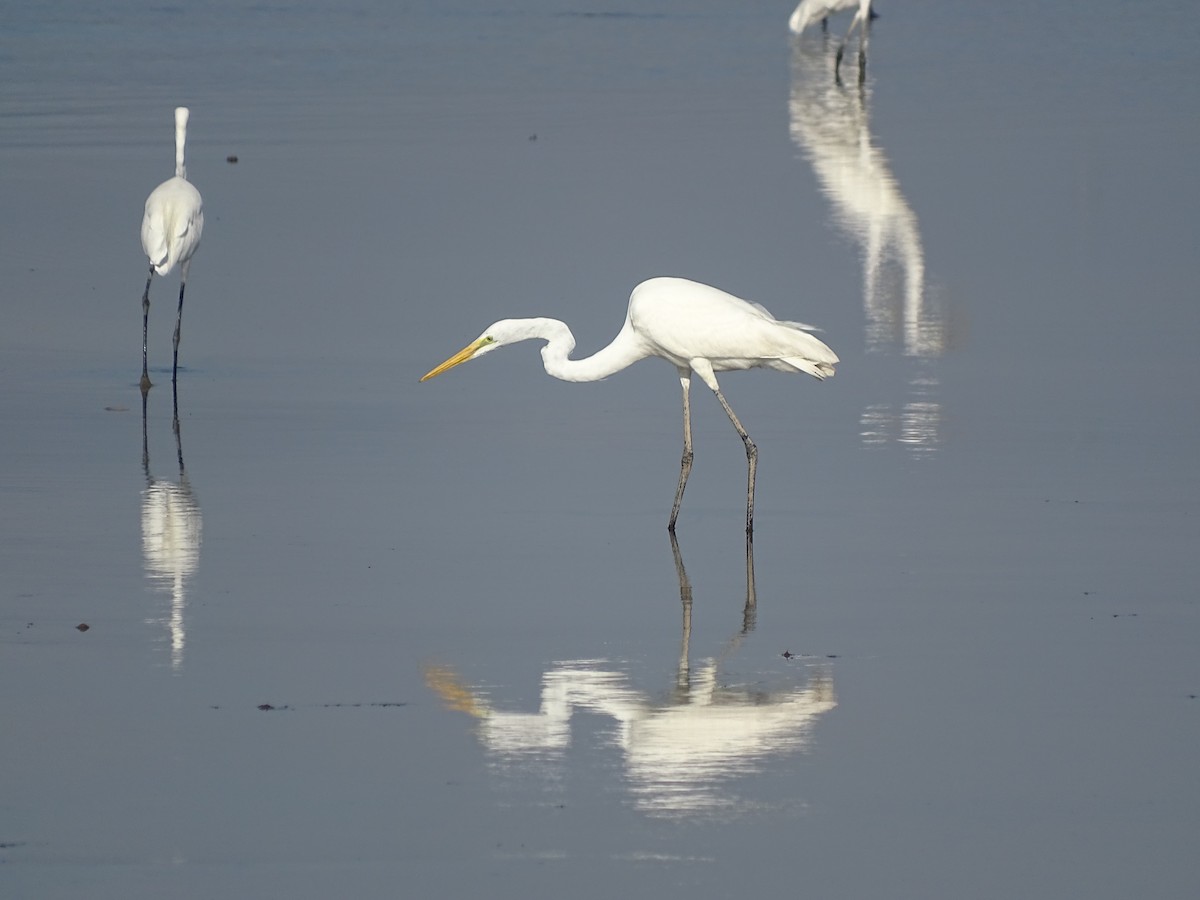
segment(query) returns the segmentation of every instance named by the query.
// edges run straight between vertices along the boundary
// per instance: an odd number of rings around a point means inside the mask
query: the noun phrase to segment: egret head
[[[574,339],[566,325],[558,320],[545,318],[516,318],[497,321],[487,329],[474,341],[426,374],[419,380],[424,381],[434,377],[462,363],[508,345],[528,340],[539,339],[555,343],[564,359],[575,346]],[[543,351],[544,358],[550,346],[549,342]]]
[[[424,382],[464,362],[484,355],[502,346],[524,338],[515,337],[511,324],[513,320],[502,320],[489,327],[475,340],[423,376],[419,381]]]
[[[801,2],[792,13],[789,20],[789,29],[793,35],[800,35],[807,27],[814,18],[813,4],[806,2]]]

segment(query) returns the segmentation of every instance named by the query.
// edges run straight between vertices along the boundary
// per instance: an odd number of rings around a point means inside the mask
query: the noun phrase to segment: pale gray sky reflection
[[[732,781],[759,771],[767,760],[802,752],[810,745],[813,729],[822,716],[837,706],[831,670],[826,666],[805,670],[803,683],[770,689],[758,684],[728,684],[721,681],[722,666],[754,627],[756,606],[752,542],[747,540],[746,595],[742,625],[716,656],[691,665],[692,592],[677,542],[672,538],[682,609],[682,634],[675,684],[664,695],[635,688],[619,660],[587,659],[555,662],[542,674],[539,706],[533,713],[499,708],[481,685],[467,685],[451,666],[426,665],[426,682],[449,709],[467,713],[477,720],[476,733],[498,777],[535,771],[540,782],[550,787],[563,784],[570,762],[571,722],[576,713],[589,713],[613,720],[602,733],[621,753],[622,786],[637,809],[656,818],[734,817],[752,807],[737,796]]]
[[[908,447],[916,455],[926,454],[939,444],[942,414],[937,367],[927,361],[939,359],[946,347],[945,312],[926,289],[924,255],[917,218],[903,195],[884,155],[870,132],[871,79],[860,82],[844,69],[844,80],[833,77],[836,42],[815,34],[793,40],[789,117],[791,137],[811,164],[823,194],[830,201],[833,220],[859,244],[862,258],[866,348],[870,352],[887,352],[897,347],[910,360],[907,396],[902,402],[878,402],[865,405],[860,418],[860,438],[865,446],[879,446],[894,442]]]

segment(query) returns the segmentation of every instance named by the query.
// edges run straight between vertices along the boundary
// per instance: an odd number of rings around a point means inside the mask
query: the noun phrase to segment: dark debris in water
[[[325,709],[342,708],[398,708],[406,706],[407,702],[389,701],[381,701],[377,702],[343,702],[316,704],[310,704],[308,708],[321,708]],[[268,703],[263,703],[256,706],[259,711],[269,711],[288,710],[297,708],[287,704],[278,706]],[[219,708],[214,705],[214,709]]]

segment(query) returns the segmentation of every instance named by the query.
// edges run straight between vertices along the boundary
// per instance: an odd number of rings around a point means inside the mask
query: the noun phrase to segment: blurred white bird
[[[875,14],[871,11],[871,0],[801,0],[789,19],[789,28],[792,33],[799,35],[811,24],[818,21],[822,23],[822,28],[827,29],[827,18],[835,13],[859,7],[851,24],[851,30],[855,25],[864,24]]]
[[[150,285],[154,274],[165,277],[178,263],[181,268],[181,283],[179,292],[177,322],[173,339],[174,356],[172,378],[174,383],[177,373],[182,307],[191,258],[198,246],[203,228],[203,205],[200,193],[187,179],[184,157],[189,110],[183,106],[175,109],[175,133],[176,157],[175,176],[156,187],[147,198],[141,230],[141,242],[150,264],[143,300],[143,368],[141,387],[144,392],[151,386],[147,370],[147,339]]]
[[[684,450],[679,481],[668,529],[673,532],[693,459],[689,397],[691,373],[696,373],[714,393],[744,443],[748,461],[746,531],[752,532],[757,448],[723,396],[714,372],[762,368],[788,373],[807,373],[821,380],[832,375],[839,357],[803,324],[776,320],[765,308],[709,286],[682,278],[658,277],[639,284],[631,293],[624,327],[609,345],[586,359],[569,359],[576,342],[566,323],[550,318],[505,319],[495,323],[473,342],[422,377],[423,382],[455,366],[509,344],[536,338],[547,342],[541,351],[546,373],[568,382],[594,382],[622,370],[637,361],[654,355],[676,366],[683,389]]]
[[[837,52],[835,62],[835,76],[839,70],[845,47],[856,27],[860,27],[860,79],[865,75],[865,41],[871,18],[877,17],[872,8],[872,0],[801,0],[793,12],[789,20],[789,30],[796,35],[800,35],[810,24],[819,21],[824,31],[828,28],[827,20],[832,14],[857,7],[855,14]]]

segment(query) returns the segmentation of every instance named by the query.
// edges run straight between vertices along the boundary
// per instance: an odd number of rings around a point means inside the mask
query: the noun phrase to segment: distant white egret
[[[825,31],[828,27],[827,20],[830,15],[857,7],[856,12],[837,52],[835,63],[835,75],[839,69],[846,45],[856,27],[860,27],[860,40],[864,42],[871,19],[876,17],[872,9],[872,0],[801,0],[793,12],[789,20],[789,29],[793,34],[800,35],[810,24],[819,21]],[[865,56],[864,45],[860,42],[860,79],[864,73]]]
[[[175,134],[176,154],[175,175],[155,188],[146,200],[141,230],[141,242],[150,264],[143,300],[143,369],[141,385],[144,392],[151,386],[147,371],[147,339],[150,285],[154,274],[165,277],[178,263],[182,269],[178,303],[177,322],[173,338],[174,351],[172,381],[176,379],[183,299],[191,260],[200,240],[204,224],[202,198],[198,191],[187,179],[185,161],[186,130],[189,114],[187,107],[178,107],[175,111]]]
[[[821,380],[832,375],[839,357],[802,323],[776,320],[765,308],[709,286],[682,278],[658,277],[639,284],[631,294],[625,323],[616,338],[607,346],[588,358],[575,360],[568,358],[577,343],[566,323],[550,318],[504,319],[493,324],[473,342],[420,378],[424,382],[462,363],[512,343],[538,338],[547,342],[541,351],[546,372],[563,381],[588,382],[603,379],[646,357],[657,356],[676,366],[683,389],[684,447],[680,477],[668,527],[673,533],[693,459],[689,393],[692,372],[696,373],[714,393],[744,444],[748,461],[746,531],[752,533],[757,448],[720,391],[714,372],[762,368],[788,373],[805,372]]]
[[[871,0],[801,0],[789,18],[789,28],[792,33],[799,35],[811,24],[820,21],[823,29],[827,28],[827,18],[836,13],[858,7],[855,17],[851,24],[851,30],[857,25],[865,25],[874,14],[871,10]]]

